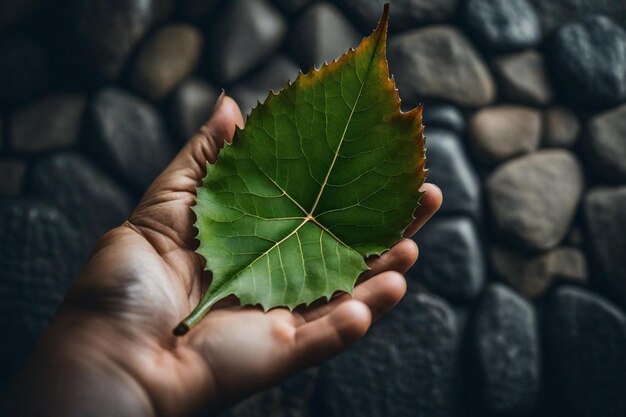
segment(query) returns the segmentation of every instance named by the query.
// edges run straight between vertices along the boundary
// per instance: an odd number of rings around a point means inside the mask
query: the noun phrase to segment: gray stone
[[[311,400],[317,378],[318,368],[310,368],[295,375],[281,382],[281,384],[275,387],[257,394],[235,405],[218,416],[220,417],[264,417],[268,416],[277,417],[312,417]]]
[[[429,103],[424,105],[423,114],[423,124],[428,128],[436,127],[450,130],[458,134],[464,134],[466,126],[466,122],[464,116],[460,110],[455,106],[447,104],[433,104]]]
[[[587,282],[587,265],[584,253],[579,249],[567,247],[560,247],[541,254],[528,253],[497,246],[491,249],[490,257],[493,269],[497,276],[524,297],[531,300],[543,296],[555,281],[560,280],[574,282],[581,284]]]
[[[626,103],[616,108],[594,116],[588,123],[585,138],[585,143],[589,158],[594,168],[599,174],[610,182],[626,183]]]
[[[545,250],[555,247],[565,236],[575,214],[584,185],[583,173],[580,164],[572,154],[564,150],[545,150],[515,159],[500,166],[487,178],[486,185],[487,199],[491,206],[493,226],[500,235],[530,250]]]
[[[465,36],[452,26],[433,26],[427,28],[406,32],[392,38],[389,44],[389,58],[391,70],[396,80],[401,97],[410,103],[417,103],[426,98],[439,98],[451,101],[463,107],[475,107],[487,105],[495,99],[495,84],[485,64]]]
[[[544,142],[547,147],[564,147],[568,148],[573,146],[578,138],[580,131],[580,122],[574,113],[565,107],[559,106],[555,106],[546,110],[544,120]]]
[[[194,26],[187,24],[169,24],[150,36],[140,50],[133,68],[132,77],[132,83],[134,88],[143,95],[154,100],[164,97],[185,78],[194,71],[199,61],[203,42],[202,34]]]
[[[585,198],[584,211],[587,229],[588,245],[591,249],[599,275],[598,279],[610,285],[619,296],[626,300],[626,218],[625,214],[626,200],[626,186],[612,188],[599,188],[588,192]]]
[[[51,70],[48,57],[42,45],[32,39],[24,37],[10,37],[0,41],[0,107],[12,107],[23,103],[43,93],[49,86],[51,82]]]
[[[605,1],[591,0],[530,0],[534,5],[542,25],[544,35],[550,34],[553,30],[566,23],[581,19],[592,14],[602,14],[610,16],[623,26],[626,27],[626,2],[610,0]]]
[[[6,159],[2,158],[0,161],[0,195],[9,195],[18,194],[21,192],[26,172],[26,165],[23,161],[15,159]]]
[[[474,358],[478,379],[478,391],[482,401],[482,406],[489,415],[523,415],[533,410],[539,389],[540,381],[540,355],[535,313],[532,305],[522,299],[504,286],[499,284],[491,284],[486,290],[475,313],[475,320],[472,339]]]
[[[187,141],[208,119],[216,103],[218,96],[216,88],[201,79],[195,77],[191,77],[182,83],[172,94],[170,105],[171,123],[176,127],[176,131],[181,141]]]
[[[500,90],[504,99],[517,102],[533,105],[544,105],[548,103],[552,100],[553,94],[552,88],[546,72],[546,70],[542,56],[536,50],[528,50],[523,52],[502,56],[495,59],[494,64],[495,71],[500,84]]]
[[[1,198],[0,203],[0,239],[2,243],[0,254],[0,331],[8,337],[0,337],[0,353],[4,359],[0,363],[0,389],[4,388],[27,359],[41,332],[55,313],[64,297],[66,291],[78,273],[84,259],[79,256],[78,235],[64,216],[55,208],[37,201],[20,198]]]
[[[430,290],[444,297],[448,300],[463,301],[469,300],[477,296],[485,283],[486,277],[483,252],[476,228],[470,219],[462,217],[443,218],[439,217],[429,222],[414,238],[420,248],[420,258],[413,268],[406,274],[409,279],[422,284]]]
[[[12,117],[10,128],[11,147],[17,152],[38,152],[71,147],[77,140],[79,135],[82,115],[85,105],[85,97],[79,94],[69,93],[64,93],[47,96],[35,102],[17,110]]]
[[[166,166],[174,154],[173,146],[168,140],[164,124],[156,110],[148,103],[141,99],[115,87],[108,87],[99,91],[92,100],[89,110],[89,133],[93,142],[93,151],[95,156],[139,191],[143,191]]]
[[[300,15],[292,26],[289,38],[289,44],[291,53],[296,59],[302,69],[307,71],[314,66],[319,67],[326,62],[332,62],[350,49],[357,46],[362,37],[351,24],[334,5],[326,2],[319,2],[308,8]]]
[[[544,350],[545,398],[552,404],[551,415],[558,417],[585,417],[592,416],[621,417],[626,415],[626,398],[623,394],[626,389],[626,318],[623,312],[601,297],[579,288],[563,287],[557,290],[549,300],[543,323]]]
[[[608,18],[603,16],[590,16],[579,22],[566,25],[560,28],[551,39],[548,45],[546,56],[550,65],[555,85],[564,97],[584,107],[598,107],[602,108],[614,105],[626,99],[626,31]]]
[[[314,403],[318,408],[315,415],[328,417],[349,416],[371,417],[390,416],[398,417],[413,416],[452,416],[455,408],[458,404],[454,389],[458,379],[457,364],[457,341],[459,330],[453,311],[446,302],[428,294],[408,294],[390,314],[375,324],[367,335],[359,342],[336,358],[322,365]]]
[[[273,59],[244,83],[239,84],[229,92],[238,103],[244,116],[250,113],[251,109],[257,106],[257,102],[263,103],[270,93],[270,90],[277,93],[286,85],[288,81],[294,81],[298,75],[298,67],[289,59],[281,55]]]
[[[458,0],[392,0],[390,10],[390,26],[393,31],[405,30],[429,23],[440,22],[450,19],[454,14],[457,8]],[[361,24],[364,29],[368,31],[372,30],[377,24],[382,14],[384,4],[389,0],[334,0],[337,4],[348,12],[350,16],[354,16]]]
[[[428,129],[424,130],[427,138],[427,155],[428,181],[433,183],[440,187],[445,196],[440,212],[447,214],[466,214],[478,219],[481,215],[481,198],[480,181],[462,145],[460,138],[451,132],[440,129]]]
[[[485,48],[496,50],[511,50],[524,48],[537,44],[541,38],[541,30],[539,20],[533,6],[526,0],[469,0],[465,5],[465,20],[470,31]]]
[[[488,163],[495,163],[503,161],[512,157],[531,152],[538,148],[542,132],[542,120],[540,112],[528,107],[509,105],[501,105],[485,108],[474,114],[469,123],[469,130],[472,149],[479,159]]]
[[[88,70],[103,78],[110,79],[117,77],[122,69],[129,55],[153,22],[155,15],[157,2],[142,0],[120,0],[113,2],[105,0],[94,0],[92,1],[74,1],[69,21],[71,29],[80,43],[79,50],[72,50],[72,54],[81,58],[74,60],[79,64],[86,66]]]
[[[78,154],[72,152],[58,153],[40,160],[32,167],[27,184],[27,191],[29,195],[34,196],[55,206],[64,214],[80,235],[80,242],[81,260],[86,260],[94,245],[105,232],[114,227],[121,225],[124,219],[131,213],[132,201],[128,194],[106,176]]]
[[[212,26],[207,42],[213,75],[220,83],[229,83],[236,80],[250,70],[279,47],[287,30],[287,24],[279,12],[265,0],[233,0],[227,2],[218,20]]]

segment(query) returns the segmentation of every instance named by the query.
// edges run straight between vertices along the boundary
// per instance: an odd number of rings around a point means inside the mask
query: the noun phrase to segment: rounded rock
[[[574,217],[584,186],[582,167],[574,155],[564,150],[545,150],[514,159],[500,166],[487,178],[486,185],[487,199],[491,207],[493,227],[499,234],[529,250],[546,250],[555,247],[565,236]]]
[[[471,44],[462,33],[452,26],[433,26],[422,29],[409,31],[393,37],[389,44],[389,59],[391,71],[394,75],[399,90],[404,100],[415,104],[426,98],[437,98],[451,101],[463,107],[477,107],[487,105],[495,99],[495,85],[492,77],[484,62]]]
[[[548,103],[552,100],[553,94],[552,88],[548,78],[542,56],[537,51],[531,50],[523,52],[495,58],[494,65],[501,88],[503,98],[513,101],[533,105],[544,105]]]
[[[553,75],[553,80],[563,96],[584,107],[596,107],[605,108],[616,104],[626,99],[626,31],[617,25],[607,17],[601,16],[590,16],[579,22],[566,25],[558,30],[549,43],[547,55]]]
[[[151,99],[156,100],[165,96],[195,69],[199,60],[203,41],[201,33],[194,26],[187,24],[173,24],[164,27],[152,35],[146,42],[140,50],[132,72],[132,85],[141,94]]]
[[[579,120],[573,112],[565,107],[559,106],[555,106],[546,110],[544,120],[545,129],[544,133],[545,145],[549,147],[563,147],[568,148],[573,146],[578,138],[581,128]]]
[[[538,148],[542,131],[542,120],[540,112],[528,107],[508,105],[500,105],[500,106],[484,108],[476,113],[471,119],[469,125],[469,130],[471,141],[471,147],[478,158],[487,163],[497,163],[515,156],[531,152]]]
[[[588,123],[585,138],[585,143],[591,163],[595,170],[604,178],[610,182],[615,183],[626,183],[626,103],[616,108],[594,116]]]

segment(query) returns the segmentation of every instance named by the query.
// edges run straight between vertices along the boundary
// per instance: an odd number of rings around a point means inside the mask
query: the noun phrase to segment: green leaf
[[[208,165],[203,185],[197,189],[196,224],[200,245],[197,251],[206,259],[206,269],[213,271],[212,283],[196,308],[175,330],[175,334],[183,334],[201,319],[216,302],[230,295],[237,295],[242,305],[259,305],[266,309],[284,305],[291,309],[323,297],[328,299],[337,291],[351,292],[358,275],[368,269],[363,257],[381,254],[401,238],[421,197],[419,189],[424,180],[424,141],[420,107],[406,113],[400,112],[400,101],[393,82],[389,77],[385,54],[388,13],[387,5],[378,28],[357,47],[333,62],[299,76],[278,94],[270,93],[264,103],[253,109],[243,130],[237,129],[232,145],[224,147],[215,165]]]

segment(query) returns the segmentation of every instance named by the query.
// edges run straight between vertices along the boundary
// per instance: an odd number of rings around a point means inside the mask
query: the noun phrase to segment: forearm
[[[43,336],[25,368],[5,397],[2,408],[8,416],[39,417],[109,416],[130,417],[146,417],[156,415],[149,397],[137,381],[109,356],[95,349],[90,349],[89,344],[80,328],[73,329],[72,319],[61,319],[50,326]]]

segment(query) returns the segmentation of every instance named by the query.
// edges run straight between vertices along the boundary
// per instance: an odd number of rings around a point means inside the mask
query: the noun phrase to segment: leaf
[[[253,109],[243,130],[237,129],[232,145],[224,147],[215,165],[208,165],[203,185],[197,189],[197,204],[193,209],[197,217],[200,245],[197,251],[206,259],[206,268],[213,272],[212,283],[197,307],[175,330],[175,334],[183,334],[201,319],[216,302],[230,295],[237,295],[242,305],[260,305],[266,310],[278,306],[295,307],[323,297],[328,299],[337,291],[352,292],[357,276],[368,268],[363,257],[379,255],[400,239],[421,197],[419,189],[424,180],[424,141],[420,107],[406,113],[401,112],[398,93],[389,77],[385,54],[388,13],[388,4],[377,29],[358,46],[334,62],[300,75],[277,95],[270,93],[265,102]]]

